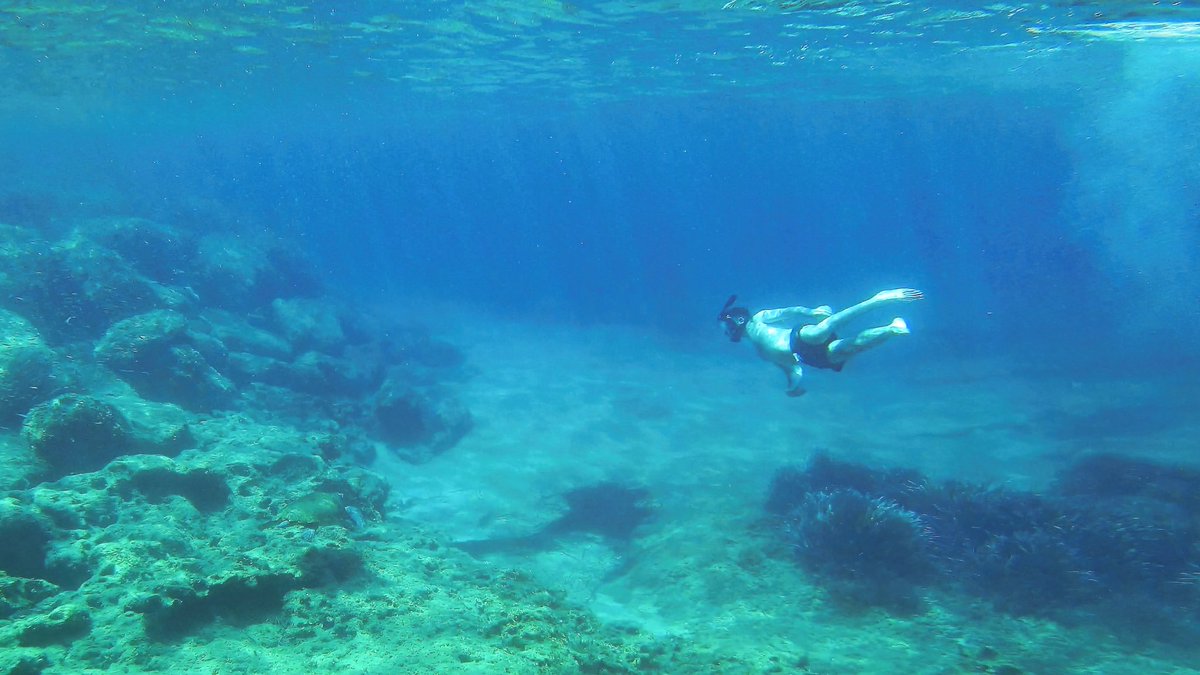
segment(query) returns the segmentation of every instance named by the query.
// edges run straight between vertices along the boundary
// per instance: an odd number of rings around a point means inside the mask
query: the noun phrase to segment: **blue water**
[[[180,10],[173,16],[148,7],[142,16],[194,28],[201,37],[160,41],[114,21],[109,31],[143,43],[134,54],[115,47],[62,47],[9,54],[9,69],[28,67],[5,113],[4,161],[18,186],[57,198],[59,210],[83,202],[123,202],[144,212],[234,221],[304,238],[331,280],[356,295],[427,295],[580,322],[630,322],[668,331],[699,330],[728,293],[740,293],[751,305],[847,303],[884,286],[909,285],[927,289],[935,307],[924,320],[942,349],[1040,351],[1094,362],[1192,358],[1197,330],[1181,308],[1196,297],[1197,156],[1200,55],[1190,38],[1153,33],[1160,17],[1188,30],[1186,5],[1141,18],[1151,37],[1107,27],[1141,14],[1140,3],[1095,15],[1065,6],[922,25],[922,14],[966,8],[896,6],[896,23],[922,33],[881,32],[878,7],[859,17],[771,6],[626,8],[588,3],[465,8],[435,3],[390,9],[390,21],[411,31],[369,43],[336,37],[382,9],[364,4],[361,12],[313,6],[286,20],[273,5],[198,7],[197,17],[220,27],[259,19],[254,36],[212,36]],[[420,71],[443,68],[424,88],[361,76],[372,68]],[[431,41],[442,22],[462,20],[455,48],[438,52]],[[22,17],[33,37],[71,17]],[[329,31],[312,45],[294,41],[306,31]],[[497,45],[465,32],[469,29],[504,38]],[[841,42],[822,26],[841,25]],[[546,63],[541,81],[529,61]],[[1159,348],[1139,350],[1149,336]]]
[[[1131,540],[1170,562],[1170,581],[1156,578],[1149,606],[1187,584],[1189,595],[1162,615],[1195,620],[1196,563],[1193,555],[1156,549],[1137,500],[1160,501],[1164,550],[1181,540],[1194,547],[1194,502],[1179,495],[1174,463],[1194,465],[1191,419],[1200,367],[1200,9],[1192,2],[1048,2],[1048,3],[678,0],[674,2],[130,2],[120,7],[39,3],[0,7],[0,220],[58,240],[89,217],[139,215],[190,232],[229,231],[299,244],[315,263],[332,296],[425,326],[469,355],[493,355],[447,378],[475,405],[464,455],[480,466],[431,464],[390,473],[400,494],[395,509],[478,545],[527,540],[503,521],[536,523],[534,497],[500,505],[501,495],[569,494],[583,476],[604,480],[635,464],[672,517],[694,508],[695,519],[654,530],[664,565],[709,565],[706,536],[728,525],[746,569],[783,558],[786,583],[800,583],[787,553],[762,553],[761,541],[798,549],[813,578],[836,576],[863,556],[820,515],[836,507],[912,535],[901,544],[931,536],[922,518],[938,518],[952,505],[998,517],[1002,534],[979,545],[977,529],[949,518],[937,536],[957,565],[998,579],[954,611],[973,612],[977,597],[994,601],[983,635],[1011,634],[1011,620],[1069,581],[1089,603],[1093,571],[1066,568]],[[715,317],[730,293],[752,308],[829,304],[842,309],[874,292],[903,286],[923,289],[897,378],[827,384],[794,409],[774,408],[783,384],[766,376],[712,384],[725,356],[754,362],[750,349],[734,352]],[[914,466],[937,479],[986,476],[1015,489],[957,496],[957,484],[870,474],[870,488],[800,475],[786,526],[769,534],[745,524],[758,521],[772,471],[813,450],[819,437],[839,459]],[[303,399],[278,414],[301,428],[315,419],[360,441],[371,435],[379,384],[372,382],[353,402]],[[1080,471],[1069,508],[1028,490],[1053,484],[1053,476],[1077,456],[1127,445],[1139,457],[1141,437],[1165,467],[1116,462]],[[674,594],[654,564],[614,566],[612,597]],[[429,307],[453,308],[456,327],[473,312],[505,324],[476,333],[445,335]],[[744,619],[734,579],[713,605]],[[667,618],[636,615],[650,633],[692,630]],[[1152,567],[1129,554],[1098,580]],[[273,397],[239,382],[238,404],[251,408]],[[542,362],[539,326],[568,344]],[[284,334],[268,303],[247,321]],[[1088,524],[1071,540],[1057,539],[1062,521]],[[939,655],[967,650],[948,628]],[[866,574],[887,581],[893,560],[881,558]],[[566,470],[556,460],[568,451],[592,458]],[[74,359],[76,334],[51,343]],[[956,371],[1014,374],[992,383]],[[602,363],[593,373],[552,374],[576,365]],[[665,350],[621,360],[620,347]],[[529,452],[507,460],[482,445]],[[614,338],[602,350],[583,328]],[[923,502],[912,484],[943,491]],[[326,419],[345,402],[349,421]],[[587,454],[613,451],[611,467]]]

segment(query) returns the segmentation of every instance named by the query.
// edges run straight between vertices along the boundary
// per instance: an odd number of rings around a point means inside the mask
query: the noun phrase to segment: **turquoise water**
[[[4,3],[0,10],[0,667],[6,672],[1113,672],[1192,672],[1200,613],[1196,474],[1200,187],[1200,6],[1189,2],[914,3],[910,2],[285,2]],[[836,330],[843,339],[902,315],[910,330],[834,372],[807,363],[803,397],[787,397],[784,373],[726,337],[716,315],[731,293],[748,309],[850,307],[883,289],[920,288],[920,302],[880,305]]]

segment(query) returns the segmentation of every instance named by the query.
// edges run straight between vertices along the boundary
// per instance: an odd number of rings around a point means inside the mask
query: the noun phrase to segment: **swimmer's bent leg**
[[[878,292],[872,298],[836,313],[817,324],[804,326],[799,329],[799,338],[810,344],[819,344],[825,342],[842,325],[868,311],[877,307],[898,302],[910,302],[922,299],[924,295],[921,291],[914,289],[903,288]]]
[[[895,335],[909,334],[909,330],[903,319],[897,317],[889,325],[865,330],[853,338],[834,340],[828,347],[830,361],[836,364],[843,363],[852,356],[861,352],[878,346]]]

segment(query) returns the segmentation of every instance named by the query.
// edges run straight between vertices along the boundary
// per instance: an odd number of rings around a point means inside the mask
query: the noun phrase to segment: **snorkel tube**
[[[737,299],[737,295],[735,294],[729,296],[729,297],[720,311],[718,317],[718,321],[723,321],[729,318],[728,311],[733,305],[733,304]]]
[[[750,318],[750,313],[746,308],[733,306],[737,299],[737,294],[729,296],[718,316],[718,320],[725,324],[726,334],[732,342],[738,342],[745,333],[746,325]]]

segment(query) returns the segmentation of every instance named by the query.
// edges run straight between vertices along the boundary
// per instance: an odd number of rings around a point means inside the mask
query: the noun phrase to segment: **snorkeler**
[[[733,306],[738,296],[729,296],[717,319],[724,323],[727,336],[736,343],[745,335],[753,343],[760,357],[783,368],[788,378],[787,394],[792,397],[803,395],[806,391],[801,385],[803,366],[840,371],[850,357],[880,344],[893,336],[909,334],[905,321],[898,317],[885,326],[867,329],[848,339],[837,338],[836,330],[847,322],[872,309],[893,303],[917,301],[924,298],[923,292],[915,289],[903,288],[879,292],[870,299],[836,313],[827,305],[811,309],[799,306],[759,311],[752,316],[747,308]],[[805,319],[820,319],[815,323],[805,323]]]

